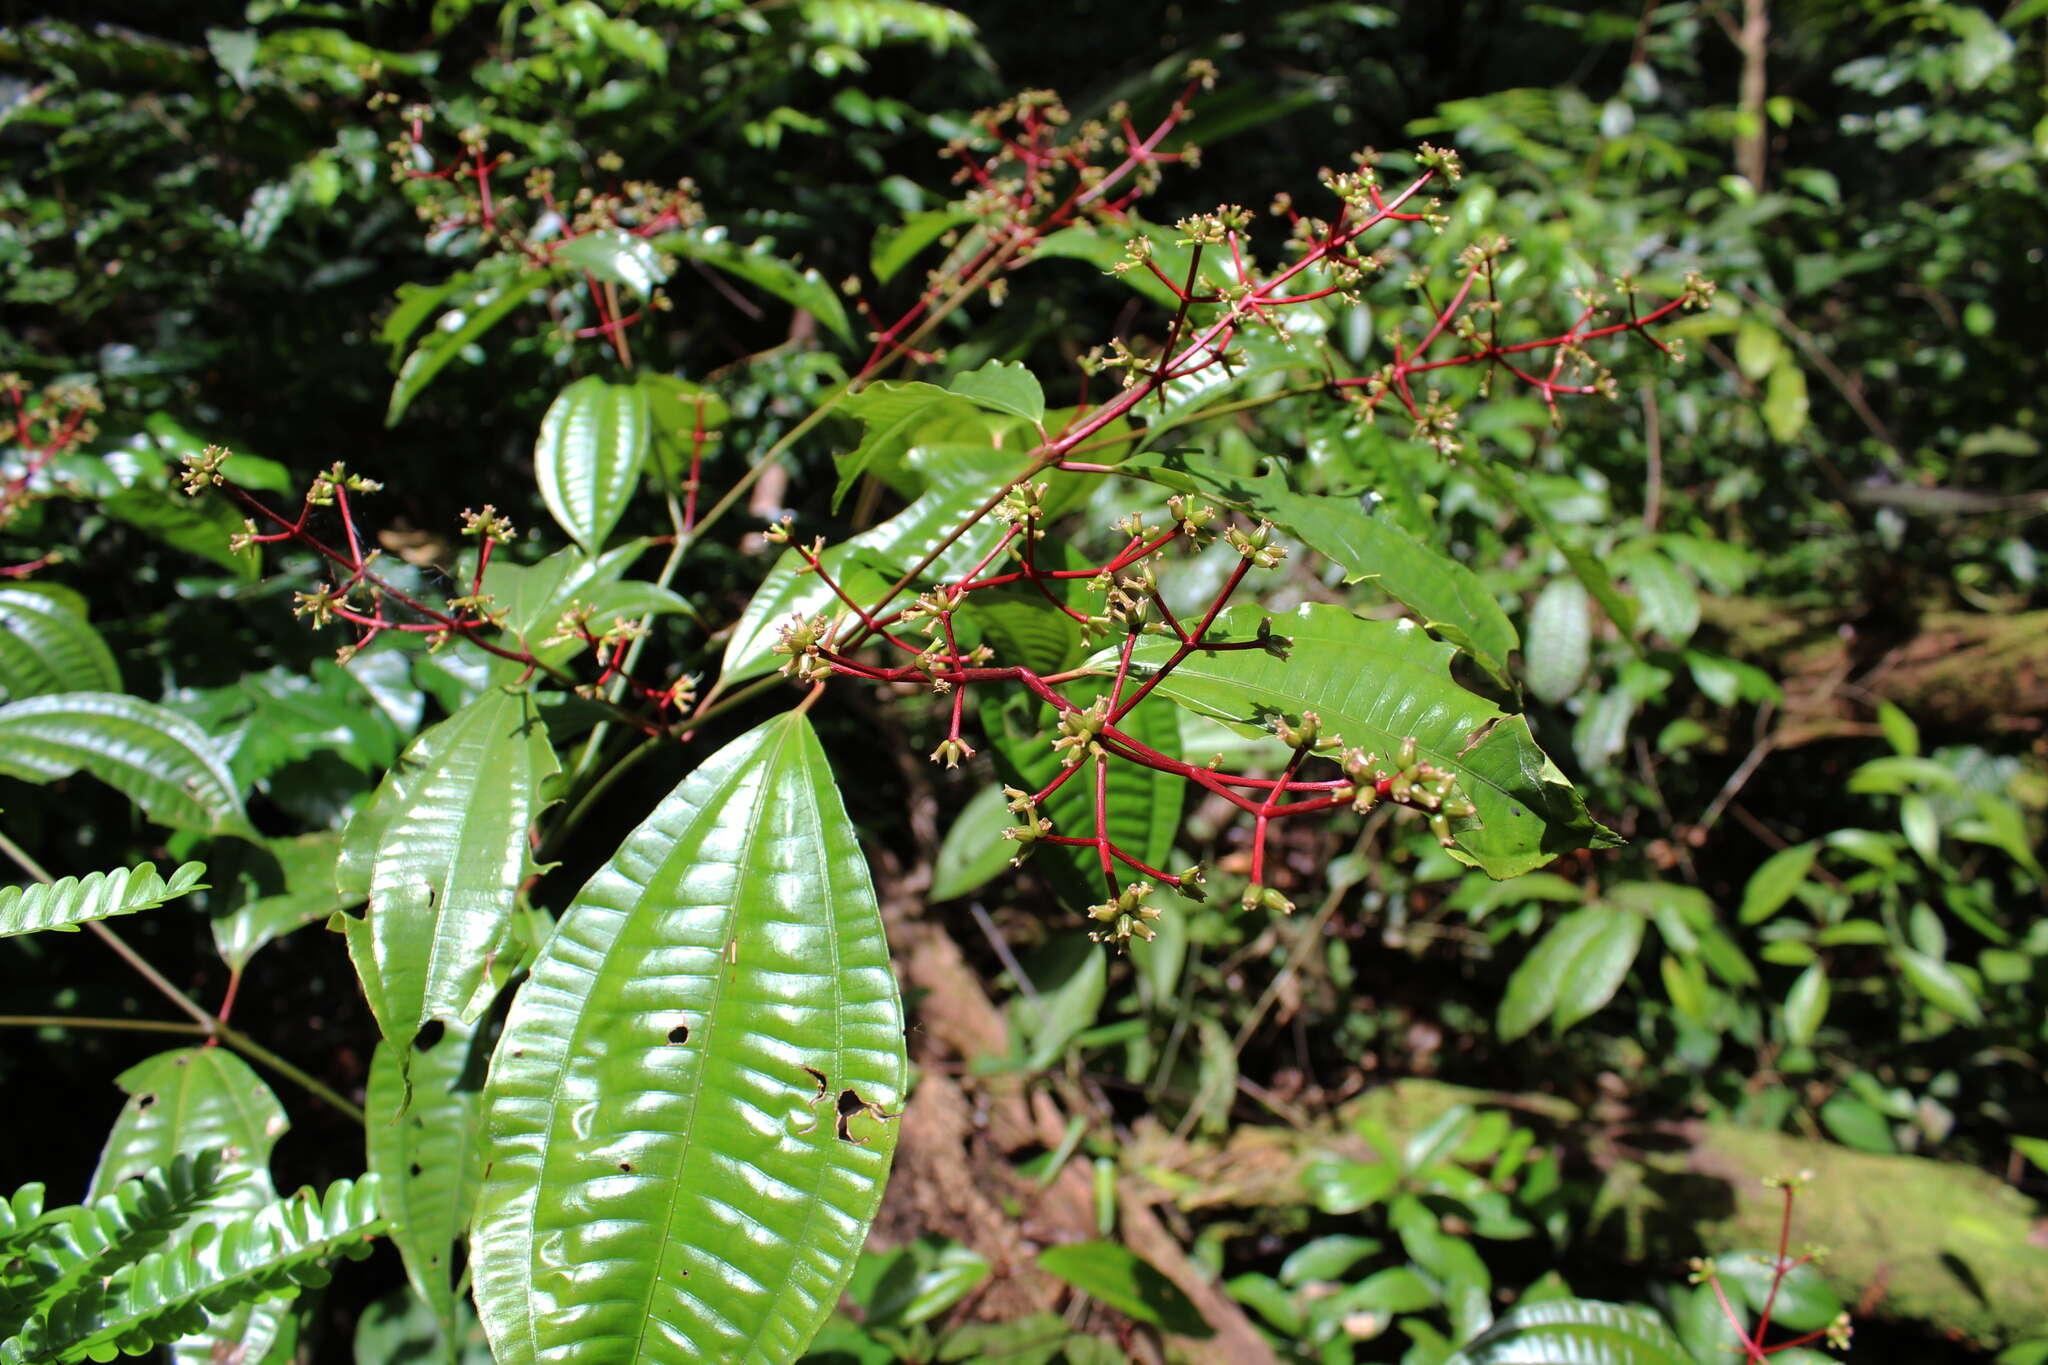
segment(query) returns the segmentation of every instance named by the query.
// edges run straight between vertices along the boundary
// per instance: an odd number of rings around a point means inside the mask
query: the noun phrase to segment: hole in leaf
[[[420,1163],[416,1162],[410,1164],[410,1175],[416,1178],[423,1174],[423,1168]]]
[[[829,1083],[825,1073],[815,1068],[805,1065],[801,1069],[816,1081],[817,1087],[816,1099],[825,1097],[829,1091]]]
[[[626,1161],[622,1161],[618,1163],[619,1169],[623,1172],[631,1172],[633,1168],[630,1162]]]
[[[431,1050],[445,1034],[446,1026],[442,1020],[428,1020],[416,1033],[413,1043],[415,1050],[423,1053]]]
[[[137,1109],[147,1109],[156,1103],[158,1098],[155,1093],[146,1093],[137,1097]]]
[[[669,1031],[667,1036],[670,1044],[686,1044],[690,1035],[690,1031],[687,1025],[678,1025]]]

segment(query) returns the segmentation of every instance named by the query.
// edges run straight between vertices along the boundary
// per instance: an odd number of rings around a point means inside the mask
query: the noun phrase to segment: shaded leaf
[[[1130,1317],[1181,1335],[1205,1338],[1214,1334],[1182,1290],[1148,1262],[1124,1246],[1112,1242],[1090,1241],[1051,1247],[1039,1253],[1037,1267]]]
[[[1633,962],[1641,940],[1644,922],[1639,915],[1597,904],[1563,915],[1512,974],[1499,1010],[1497,1026],[1504,1041],[1519,1038],[1547,1018],[1553,1018],[1559,1031],[1595,1012],[1613,998]]]
[[[1591,658],[1591,600],[1583,585],[1573,578],[1560,578],[1547,583],[1530,608],[1524,653],[1523,680],[1532,694],[1553,706],[1561,703],[1579,690]]]
[[[1690,1358],[1671,1331],[1652,1313],[1634,1307],[1583,1299],[1555,1299],[1516,1307],[1452,1356],[1445,1365],[1690,1365]]]
[[[594,279],[623,286],[645,299],[668,277],[660,253],[650,241],[619,228],[599,228],[556,244],[551,253],[555,261],[588,274]]]
[[[654,243],[659,249],[697,260],[732,275],[808,313],[848,345],[855,341],[845,308],[836,289],[813,268],[801,268],[773,254],[771,243],[763,239],[743,248],[727,239],[720,228],[664,235]]]
[[[508,280],[496,273],[472,277],[463,287],[447,296],[454,302],[400,365],[386,412],[386,426],[395,425],[418,394],[464,349],[479,339],[553,277],[550,269],[527,272]],[[435,298],[432,303],[437,306],[448,299]]]
[[[934,860],[932,883],[926,898],[934,903],[952,899],[973,891],[1007,869],[1009,860],[1017,846],[1004,838],[1002,831],[1014,823],[999,785],[982,788],[959,812],[944,838]]]

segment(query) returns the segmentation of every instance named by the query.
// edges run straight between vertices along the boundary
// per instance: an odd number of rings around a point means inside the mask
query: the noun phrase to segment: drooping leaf
[[[393,1042],[380,1041],[373,1058],[365,1101],[368,1168],[378,1181],[379,1208],[388,1221],[412,1286],[431,1309],[444,1341],[459,1340],[454,1244],[467,1230],[481,1176],[480,1122],[482,1085],[487,1060],[478,1028],[454,1021],[422,1048],[413,1043],[411,1058],[398,1058]]]
[[[238,1056],[224,1048],[180,1048],[151,1057],[124,1072],[117,1080],[129,1098],[109,1135],[87,1198],[108,1195],[131,1177],[164,1166],[178,1156],[218,1150],[224,1173],[237,1178],[207,1210],[204,1221],[224,1227],[261,1209],[276,1197],[269,1169],[272,1150],[289,1125],[283,1109],[266,1084]],[[207,1365],[217,1345],[233,1344],[259,1358],[277,1334],[286,1312],[282,1304],[246,1304],[212,1316],[182,1336],[172,1352],[179,1365]]]
[[[334,873],[342,838],[337,831],[322,831],[287,839],[263,840],[263,849],[276,864],[284,885],[268,894],[252,894],[237,905],[213,918],[211,926],[215,947],[229,967],[239,972],[263,946],[296,930],[326,919],[356,902],[336,889]]]
[[[1639,626],[1652,631],[1674,646],[1683,646],[1699,627],[1702,610],[1698,588],[1671,560],[1656,552],[1644,551],[1629,557],[1626,567],[1627,578],[1637,595],[1639,607]]]
[[[1030,1070],[1042,1070],[1057,1064],[1075,1038],[1096,1023],[1107,989],[1107,951],[1082,935],[1076,934],[1053,940],[1022,964],[1030,989],[1021,981],[1009,1007],[1016,1037],[1024,1046],[1023,1064]]]
[[[1635,643],[1635,606],[1630,600],[1620,594],[1604,562],[1554,518],[1541,499],[1530,490],[1516,472],[1479,459],[1465,467],[1484,484],[1518,508],[1559,550],[1576,576],[1626,638]]]
[[[1049,1247],[1038,1256],[1039,1268],[1132,1318],[1187,1336],[1206,1337],[1214,1334],[1186,1294],[1166,1276],[1134,1252],[1116,1242],[1092,1241]]]
[[[1615,836],[1592,819],[1578,793],[1535,744],[1524,717],[1504,715],[1489,703],[1458,688],[1447,674],[1452,646],[1439,644],[1410,622],[1366,621],[1334,605],[1307,604],[1273,622],[1273,634],[1289,641],[1284,659],[1265,649],[1194,654],[1156,688],[1192,709],[1240,725],[1265,728],[1275,716],[1318,712],[1325,734],[1387,757],[1413,738],[1419,758],[1451,773],[1478,814],[1450,821],[1455,856],[1497,878],[1520,875],[1573,848],[1614,846]],[[1226,611],[1215,627],[1217,641],[1253,639],[1266,613],[1243,605]],[[1136,655],[1148,673],[1171,655],[1167,641],[1146,640]]]
[[[109,647],[87,620],[81,603],[67,592],[47,590],[37,585],[0,585],[0,703],[51,693],[82,690],[117,692],[122,688],[119,670]]]
[[[953,229],[976,221],[971,213],[959,208],[944,208],[911,215],[900,226],[877,233],[870,252],[870,272],[878,283],[886,283],[924,249]]]
[[[712,228],[665,235],[654,242],[659,249],[700,261],[744,281],[812,315],[818,322],[850,345],[854,339],[845,308],[836,289],[814,268],[801,268],[772,253],[772,244],[764,240],[742,247],[729,240],[720,228]]]
[[[336,869],[336,888],[347,898],[368,898],[363,918],[343,920],[349,949],[384,1038],[405,1048],[429,1019],[473,1021],[495,991],[490,969],[507,944],[519,889],[531,864],[529,829],[547,800],[543,789],[559,768],[530,693],[493,686],[467,707],[416,737],[367,806],[349,823]]]
[[[1594,905],[1563,915],[1511,975],[1499,1012],[1498,1029],[1504,1041],[1519,1038],[1549,1017],[1560,1031],[1593,1013],[1611,1000],[1632,965],[1641,941],[1644,924],[1642,916],[1609,906]]]
[[[1007,449],[1016,453],[1037,440],[1014,415],[965,395],[920,381],[882,381],[869,384],[842,400],[839,411],[862,422],[865,430],[860,444],[837,458],[838,475],[833,502],[835,509],[863,475],[871,474],[906,496],[915,496],[931,483],[929,468],[910,467],[952,462],[959,454],[955,447],[972,448],[968,458],[990,463],[986,451]]]
[[[1449,1358],[1444,1365],[1690,1365],[1690,1356],[1663,1322],[1646,1310],[1593,1300],[1557,1299],[1520,1306],[1502,1315],[1492,1326]]]
[[[647,394],[650,429],[649,454],[661,476],[663,489],[676,489],[689,475],[692,451],[699,447],[700,433],[703,449],[708,451],[730,419],[730,406],[720,397],[700,385],[665,374],[641,372],[634,381]]]
[[[1827,1012],[1830,1001],[1830,988],[1825,967],[1816,961],[1806,967],[1788,993],[1783,1006],[1783,1016],[1787,1041],[1798,1047],[1810,1046]]]
[[[399,368],[386,413],[386,426],[395,426],[414,399],[452,360],[552,279],[553,269],[531,271],[508,279],[498,273],[479,274],[449,296],[453,301]],[[433,306],[449,301],[436,297]]]
[[[761,725],[710,758],[666,798],[574,900],[517,998],[495,1054],[486,1099],[487,1167],[472,1239],[476,1297],[500,1365],[790,1360],[835,1305],[877,1206],[892,1152],[906,1069],[900,1003],[862,853],[808,719],[790,713]]]
[[[649,446],[652,424],[648,390],[637,384],[613,384],[594,376],[574,381],[560,393],[545,413],[535,448],[535,473],[543,499],[558,524],[590,554],[598,554],[635,491]]]
[[[202,864],[190,861],[177,868],[167,882],[159,876],[154,865],[145,863],[130,869],[91,873],[82,878],[65,877],[49,884],[0,888],[0,937],[50,930],[74,930],[82,923],[150,909],[204,886],[199,880],[206,870]]]
[[[1042,423],[1045,415],[1045,401],[1041,386],[1030,370],[1020,363],[991,360],[978,369],[954,376],[948,390],[992,410],[1021,417],[1036,425]]]
[[[64,778],[82,769],[126,794],[149,818],[173,827],[207,833],[243,834],[249,830],[239,788],[216,746],[194,722],[151,702],[118,693],[66,691],[0,705],[0,773],[36,783]]]
[[[242,517],[223,499],[189,497],[176,488],[136,484],[97,501],[98,510],[144,532],[167,545],[214,563],[250,583],[260,577],[260,558],[255,548],[233,549],[229,540],[241,530]]]
[[[1423,543],[1385,517],[1367,512],[1353,499],[1294,493],[1278,475],[1236,475],[1205,466],[1184,454],[1142,456],[1120,467],[1125,472],[1263,517],[1343,569],[1346,583],[1368,581],[1420,617],[1424,625],[1471,656],[1495,681],[1511,686],[1507,658],[1519,644],[1516,630],[1496,600],[1470,568]]]

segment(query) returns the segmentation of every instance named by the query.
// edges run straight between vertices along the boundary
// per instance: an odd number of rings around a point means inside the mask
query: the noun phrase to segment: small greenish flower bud
[[[1094,750],[1098,736],[1108,720],[1108,698],[1102,697],[1088,708],[1063,711],[1059,718],[1059,729],[1062,737],[1054,741],[1052,748],[1062,754],[1062,762],[1069,767],[1077,765]]]
[[[962,759],[972,758],[977,751],[957,737],[949,737],[941,742],[929,757],[932,762],[944,761],[948,769],[954,769]]]

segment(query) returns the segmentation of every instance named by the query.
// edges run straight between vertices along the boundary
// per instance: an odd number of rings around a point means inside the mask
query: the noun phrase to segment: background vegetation
[[[336,461],[382,484],[369,533],[426,591],[459,575],[461,513],[492,502],[523,528],[548,525],[527,464],[549,403],[611,358],[590,293],[462,335],[435,317],[487,297],[491,243],[443,224],[449,183],[404,176],[415,104],[439,156],[480,127],[514,188],[536,167],[574,184],[695,182],[691,203],[755,257],[687,252],[630,340],[632,365],[703,385],[730,413],[703,468],[706,501],[728,490],[868,353],[839,337],[874,324],[836,284],[855,276],[881,318],[908,307],[956,221],[945,146],[1013,91],[1057,86],[1077,116],[1161,117],[1199,57],[1221,73],[1177,134],[1202,146],[1138,207],[1151,223],[1312,187],[1360,147],[1454,146],[1468,176],[1413,256],[1453,280],[1455,252],[1494,233],[1514,242],[1509,283],[1535,316],[1571,321],[1570,291],[1634,272],[1661,299],[1695,271],[1717,284],[1710,306],[1664,326],[1684,365],[1639,344],[1615,358],[1612,400],[1570,399],[1560,425],[1526,388],[1472,396],[1450,453],[1336,402],[1281,401],[1321,377],[1270,364],[1174,442],[1231,471],[1342,498],[1467,565],[1520,631],[1519,697],[1538,740],[1625,842],[1498,883],[1448,858],[1422,823],[1365,815],[1287,828],[1267,876],[1294,914],[1241,913],[1247,831],[1196,801],[1173,844],[1225,893],[1165,912],[1158,941],[1117,957],[1089,946],[1056,873],[1002,866],[999,754],[933,766],[945,708],[839,682],[810,714],[844,779],[906,997],[922,1112],[904,1120],[890,1195],[818,1359],[1110,1360],[1174,1345],[1192,1358],[1441,1362],[1500,1313],[1572,1292],[1651,1306],[1701,1362],[1728,1348],[1724,1311],[1686,1259],[1717,1256],[1739,1319],[1762,1307],[1780,1204],[1761,1176],[1810,1169],[1797,1232],[1833,1248],[1777,1315],[1792,1336],[1854,1309],[1862,1357],[2048,1360],[2048,1267],[2035,1200],[2048,1191],[2048,924],[2041,915],[2048,609],[2041,600],[2048,4],[1774,0],[1582,6],[1058,3],[949,10],[904,1],[252,4],[55,8],[0,28],[0,358],[27,413],[0,458],[0,557],[12,620],[39,603],[85,612],[111,652],[75,667],[190,719],[225,755],[261,842],[171,834],[96,781],[38,782],[0,749],[0,830],[57,875],[205,852],[211,890],[123,923],[123,935],[177,986],[346,1101],[364,1098],[378,1026],[294,856],[326,857],[412,735],[473,695],[458,663],[392,650],[347,662],[291,606],[322,582],[309,554],[229,551],[241,513],[178,492],[178,458],[219,441],[251,488],[291,494]],[[158,1036],[46,1021],[162,1019],[163,1002],[96,943],[44,935],[0,948],[8,1120],[0,1180],[78,1198]],[[839,417],[801,436],[699,545],[648,648],[672,673],[708,675],[775,553],[758,528],[781,510],[837,540],[891,513],[897,494],[875,480],[835,506],[838,464],[863,430]],[[1069,238],[929,338],[928,379],[1021,361],[1067,406],[1090,347],[1160,333],[1160,303],[1103,271],[1119,250]],[[434,1336],[383,1245],[301,1303],[282,1351],[324,1361],[422,1359]],[[690,765],[789,702],[771,692],[595,791],[529,894],[558,911]],[[283,1190],[361,1171],[361,1126],[284,1084],[270,1177]],[[1368,374],[1431,306],[1391,275],[1329,321],[1330,352]],[[1297,554],[1268,603],[1335,602],[1393,617],[1397,598]],[[1185,750],[1278,766],[1285,750],[1190,720]],[[48,440],[93,387],[90,438],[45,461]],[[1091,553],[1129,495],[1102,493],[1079,518]],[[0,654],[1,702],[51,691]],[[660,499],[640,497],[620,531],[668,534]],[[524,564],[561,544],[542,535],[501,551]]]

